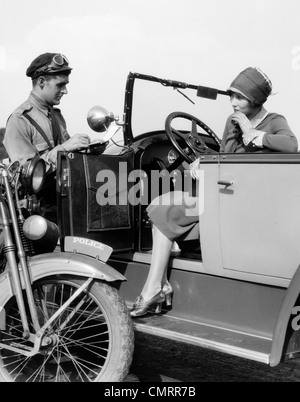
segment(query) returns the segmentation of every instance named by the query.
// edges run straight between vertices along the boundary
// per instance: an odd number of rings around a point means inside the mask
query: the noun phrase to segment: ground
[[[266,365],[245,359],[231,356],[226,354],[161,338],[140,333],[136,333],[135,350],[134,357],[130,372],[126,380],[128,382],[164,382],[171,381],[194,382],[300,382],[299,363],[294,361],[285,362],[273,368]]]

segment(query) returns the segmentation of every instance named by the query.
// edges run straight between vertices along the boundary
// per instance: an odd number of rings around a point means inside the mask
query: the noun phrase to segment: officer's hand
[[[75,151],[81,149],[87,148],[90,142],[90,139],[88,135],[84,134],[75,134],[68,140],[64,143],[62,144],[63,148],[67,151]]]

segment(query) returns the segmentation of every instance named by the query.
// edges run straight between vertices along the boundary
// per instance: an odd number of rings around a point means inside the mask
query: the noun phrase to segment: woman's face
[[[232,92],[230,98],[231,103],[234,110],[234,112],[239,112],[238,111],[244,114],[250,119],[250,118],[255,116],[261,108],[260,106],[255,105],[246,98],[241,94],[236,92]]]

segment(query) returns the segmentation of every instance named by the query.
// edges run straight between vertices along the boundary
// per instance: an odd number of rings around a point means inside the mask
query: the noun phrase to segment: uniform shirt
[[[48,172],[56,169],[57,152],[65,150],[62,145],[58,145],[51,150],[49,146],[41,134],[24,115],[24,112],[27,112],[43,130],[47,136],[52,146],[54,146],[51,121],[49,117],[49,106],[32,92],[31,92],[28,100],[21,105],[12,113],[7,122],[4,140],[3,142],[12,163],[17,160],[22,164],[31,159],[38,154],[45,160]],[[60,127],[61,135],[61,144],[70,138],[66,128],[66,123],[59,109],[55,108],[54,110],[56,118]]]
[[[236,128],[231,121],[231,116],[227,119],[221,145],[220,152],[225,152],[229,153],[256,152],[297,152],[298,148],[298,143],[297,139],[291,130],[285,118],[281,115],[274,113],[269,113],[263,108],[251,121],[252,127],[259,131],[262,133],[259,144],[254,140],[249,145],[245,146],[243,142],[241,130]]]

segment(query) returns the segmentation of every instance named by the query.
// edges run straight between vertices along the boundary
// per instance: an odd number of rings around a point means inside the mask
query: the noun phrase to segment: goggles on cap
[[[69,62],[66,56],[62,54],[55,54],[52,59],[50,64],[43,66],[36,70],[34,74],[33,78],[39,75],[41,74],[39,73],[49,73],[54,72],[61,69],[61,67],[65,65],[68,66],[69,64]]]

